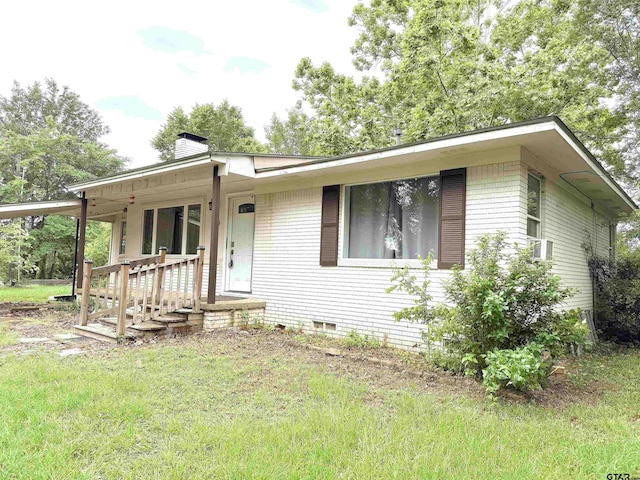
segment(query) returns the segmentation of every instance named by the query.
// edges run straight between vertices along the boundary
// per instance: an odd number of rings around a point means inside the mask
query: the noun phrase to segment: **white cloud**
[[[225,99],[241,107],[246,120],[255,130],[258,138],[264,139],[263,128],[273,112],[283,115],[300,96],[290,87],[295,69],[301,57],[310,56],[316,65],[328,60],[339,72],[354,73],[349,49],[358,33],[348,26],[346,20],[357,0],[324,0],[329,9],[319,13],[303,8],[287,0],[248,0],[232,2],[185,1],[178,4],[166,1],[136,2],[116,0],[96,9],[95,3],[64,0],[53,2],[43,0],[34,2],[13,2],[3,6],[3,18],[17,20],[4,22],[0,34],[4,69],[0,69],[0,94],[8,95],[14,79],[24,84],[50,77],[72,89],[87,103],[99,110],[113,132],[103,140],[133,161],[132,167],[156,162],[158,156],[149,143],[164,121],[127,117],[119,111],[97,108],[98,100],[114,97],[141,97],[150,108],[160,110],[163,119],[177,105],[189,109],[196,103],[219,102]],[[154,50],[145,44],[139,33],[151,27],[161,27],[179,34],[198,45],[197,49],[173,48],[174,53]],[[270,66],[262,71],[241,73],[241,68],[224,69],[232,57],[256,59]]]

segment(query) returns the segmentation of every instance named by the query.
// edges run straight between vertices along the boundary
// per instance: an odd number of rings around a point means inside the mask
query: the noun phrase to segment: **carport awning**
[[[58,214],[78,217],[80,216],[82,201],[79,199],[67,200],[14,204],[10,204],[0,205],[0,219],[6,219],[49,214]]]

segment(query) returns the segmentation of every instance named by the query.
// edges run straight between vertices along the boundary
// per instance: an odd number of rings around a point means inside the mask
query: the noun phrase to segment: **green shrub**
[[[483,370],[483,384],[489,393],[494,394],[503,387],[510,387],[520,391],[539,390],[547,383],[551,365],[543,359],[544,346],[535,342],[532,342],[524,346],[513,349],[499,349],[486,353],[486,366]]]
[[[382,345],[380,341],[374,336],[365,335],[363,336],[352,330],[342,341],[343,345],[348,348],[375,349],[380,348]]]
[[[596,306],[596,327],[600,336],[604,339],[618,343],[640,343],[640,251],[622,252],[615,262],[594,255],[592,249],[586,248],[589,255],[589,262],[592,274],[596,280],[597,293]]]
[[[430,351],[433,344],[441,345],[441,354],[430,354],[436,364],[449,370],[480,376],[487,367],[488,353],[499,351],[515,351],[534,342],[556,354],[564,353],[568,346],[583,346],[589,329],[579,320],[580,312],[575,310],[564,312],[559,310],[561,303],[572,295],[571,291],[560,286],[560,278],[550,272],[551,263],[533,260],[531,248],[522,249],[515,246],[512,254],[508,252],[504,232],[493,235],[483,235],[478,240],[478,247],[468,254],[468,268],[454,267],[451,276],[443,285],[446,301],[432,306],[432,298],[428,291],[431,255],[423,261],[424,280],[420,282],[408,267],[396,268],[389,291],[404,291],[414,296],[414,305],[395,313],[396,318],[428,324],[424,337]]]

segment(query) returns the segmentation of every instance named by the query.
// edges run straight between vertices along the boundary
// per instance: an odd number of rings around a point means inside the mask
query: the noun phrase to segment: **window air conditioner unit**
[[[549,240],[541,239],[536,239],[530,238],[527,242],[527,247],[534,245],[532,255],[535,260],[545,260],[549,261],[552,260],[553,254],[553,242]]]

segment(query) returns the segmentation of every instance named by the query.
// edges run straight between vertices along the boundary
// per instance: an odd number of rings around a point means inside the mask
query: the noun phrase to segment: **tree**
[[[0,201],[9,202],[39,201],[56,199],[73,196],[66,189],[69,184],[110,174],[123,168],[123,159],[113,150],[100,143],[83,140],[76,135],[64,132],[65,128],[55,123],[52,117],[47,117],[45,125],[31,133],[22,134],[9,129],[0,132]]]
[[[265,151],[265,147],[254,136],[254,130],[246,124],[240,108],[225,100],[218,106],[211,103],[201,104],[196,104],[188,115],[181,107],[175,108],[169,115],[166,122],[152,140],[151,145],[159,152],[161,161],[169,161],[174,159],[175,151],[175,142],[179,133],[187,132],[202,136],[207,138],[210,150],[215,151],[256,153]]]
[[[15,81],[10,97],[0,96],[0,202],[16,202],[34,200],[49,200],[68,196],[66,186],[70,183],[101,176],[121,170],[126,161],[98,140],[110,131],[102,121],[98,113],[80,100],[79,96],[65,86],[61,90],[53,79],[46,79],[44,89],[39,82],[23,87]]]
[[[88,222],[88,226],[86,240],[85,257],[93,261],[93,267],[100,267],[109,263],[109,256],[112,227],[112,223],[98,222]]]
[[[29,232],[31,247],[28,251],[29,257],[38,267],[38,277],[42,279],[49,278],[68,278],[73,275],[75,252],[75,243],[76,223],[72,218],[56,215],[49,215],[35,228]]]
[[[81,101],[79,96],[70,90],[68,86],[59,87],[54,79],[46,78],[43,87],[39,81],[23,87],[15,80],[9,97],[0,96],[0,129],[11,131],[19,135],[30,135],[48,126],[47,118],[51,118],[53,122],[58,128],[61,134],[73,135],[86,142],[96,142],[103,136],[109,133],[110,129],[105,125],[97,112]]]
[[[98,113],[80,100],[79,96],[66,87],[59,88],[54,80],[46,78],[44,88],[39,82],[23,87],[15,81],[10,97],[0,96],[0,203],[11,203],[58,199],[73,196],[67,190],[68,184],[121,171],[126,161],[100,141],[100,137],[109,132]],[[29,239],[26,248],[22,250],[22,265],[37,263],[41,277],[71,275],[73,267],[73,246],[75,238],[75,221],[63,217],[51,216],[47,217],[30,217],[26,223]]]
[[[605,72],[616,82],[615,108],[617,112],[628,120],[616,139],[627,171],[633,173],[637,182],[638,176],[638,157],[640,153],[640,2],[636,0],[579,0],[579,13],[577,17],[580,27],[589,37],[592,42],[602,46],[610,55],[608,67]]]
[[[5,223],[0,223],[0,281],[7,282],[9,275],[9,271],[14,264],[15,268],[21,268],[23,274],[28,274],[32,273],[33,265],[29,263],[25,263],[19,254],[20,248],[26,244],[28,238],[21,226],[20,222],[7,222]]]
[[[368,5],[357,4],[348,22],[361,32],[352,49],[354,65],[366,75],[360,80],[338,73],[327,63],[316,68],[308,58],[302,58],[297,68],[293,85],[314,110],[314,131],[323,147],[337,146],[339,153],[390,145],[392,128],[403,128],[405,142],[553,114],[560,115],[582,139],[621,174],[625,169],[615,148],[615,137],[625,123],[625,116],[608,108],[603,99],[612,98],[615,80],[606,73],[609,55],[602,46],[589,41],[584,31],[576,25],[577,5],[563,0],[524,0],[520,2],[496,1],[465,2],[461,0],[372,0]]]
[[[269,125],[265,126],[265,132],[268,143],[268,148],[271,153],[288,155],[316,155],[317,147],[313,142],[312,124],[309,118],[303,111],[301,102],[297,102],[293,108],[287,110],[287,119],[281,120],[274,112]]]

